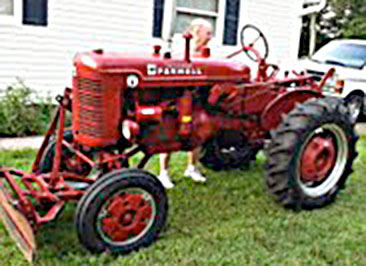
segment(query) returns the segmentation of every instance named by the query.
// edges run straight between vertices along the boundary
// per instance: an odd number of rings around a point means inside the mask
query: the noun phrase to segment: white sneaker
[[[201,174],[197,167],[190,165],[186,168],[186,169],[183,176],[192,178],[193,181],[198,182],[206,182],[206,178]]]
[[[162,184],[166,189],[170,189],[174,187],[174,185],[171,181],[169,176],[168,171],[164,170],[162,171],[161,171],[158,177],[158,178]]]

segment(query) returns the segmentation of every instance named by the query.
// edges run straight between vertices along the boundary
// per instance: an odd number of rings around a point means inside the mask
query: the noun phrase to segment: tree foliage
[[[328,25],[328,33],[331,33],[329,37],[355,38],[362,39],[366,39],[366,7],[365,0],[328,0],[328,5],[327,9],[323,12],[321,17],[320,26],[323,24]],[[333,16],[329,16],[330,13],[334,14]],[[331,26],[329,29],[329,25]]]

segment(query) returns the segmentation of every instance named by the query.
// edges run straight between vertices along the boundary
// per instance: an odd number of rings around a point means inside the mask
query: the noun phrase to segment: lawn
[[[361,139],[358,144],[359,156],[354,165],[355,171],[347,182],[347,186],[338,197],[336,202],[330,206],[319,210],[295,212],[287,210],[276,204],[266,190],[264,183],[264,156],[259,154],[256,165],[247,170],[239,170],[216,172],[201,168],[209,178],[206,185],[198,185],[183,177],[185,153],[177,153],[173,155],[171,172],[176,185],[174,189],[168,192],[170,209],[167,225],[159,240],[149,247],[127,256],[113,257],[107,254],[91,255],[79,245],[73,223],[75,205],[69,204],[60,218],[54,223],[44,226],[37,235],[38,250],[37,265],[207,265],[366,265],[366,179],[364,175],[366,168],[366,139]],[[0,265],[23,265],[27,264],[7,234],[4,227],[0,224]],[[22,151],[0,151],[0,165],[11,165],[28,170],[36,153],[32,149]],[[156,173],[157,169],[157,156],[149,162],[147,168]]]

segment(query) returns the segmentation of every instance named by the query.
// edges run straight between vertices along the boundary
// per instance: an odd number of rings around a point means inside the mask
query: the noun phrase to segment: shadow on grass
[[[160,246],[170,245],[172,240],[185,242],[196,235],[206,231],[212,231],[213,227],[222,225],[233,216],[242,214],[245,205],[254,198],[261,197],[265,191],[262,183],[257,181],[262,173],[263,166],[261,162],[250,169],[250,175],[244,171],[239,170],[216,172],[207,169],[203,169],[208,179],[206,184],[198,184],[187,178],[183,177],[182,172],[183,167],[179,165],[171,169],[176,186],[173,190],[168,190],[169,207],[167,223],[158,240],[149,248],[141,250],[149,253]],[[74,218],[76,207],[76,203],[68,203],[58,219],[41,227],[37,237],[38,250],[36,264],[41,265],[57,265],[63,262],[69,264],[79,265],[78,263],[93,265],[107,264],[117,258],[106,254],[95,255],[85,251],[79,242],[74,224]],[[128,256],[119,256],[120,260],[125,260]],[[267,205],[263,202],[262,206]]]
[[[172,157],[174,163],[170,169],[171,175],[176,186],[167,192],[169,201],[168,220],[159,240],[148,247],[124,256],[115,257],[108,254],[94,255],[84,250],[78,240],[74,222],[75,204],[69,203],[58,220],[41,228],[37,236],[39,252],[36,264],[41,265],[216,265],[326,265],[334,264],[343,265],[353,265],[359,261],[361,266],[366,264],[366,247],[363,243],[366,227],[364,226],[365,214],[364,196],[366,192],[366,180],[363,176],[366,158],[366,150],[360,150],[360,155],[355,164],[355,172],[347,183],[347,188],[341,194],[336,203],[319,210],[296,213],[285,209],[275,203],[267,191],[265,184],[264,156],[260,154],[255,165],[246,170],[234,170],[217,172],[201,167],[209,180],[204,184],[197,184],[182,176],[187,162],[185,154],[179,153]],[[147,169],[156,174],[158,162],[155,156]],[[362,140],[359,144],[365,146],[366,141]],[[4,257],[10,249],[4,250]]]
[[[49,223],[42,226],[37,234],[37,239],[38,249],[37,260],[42,261],[40,260],[51,258],[62,258],[68,256],[72,253],[78,253],[79,255],[84,253],[87,254],[87,252],[83,250],[78,240],[74,224],[74,213],[76,208],[76,204],[68,203],[63,211],[57,219]]]

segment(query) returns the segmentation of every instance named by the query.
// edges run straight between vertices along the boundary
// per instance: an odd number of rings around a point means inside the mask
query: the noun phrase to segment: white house
[[[152,44],[169,39],[172,35],[179,34],[191,19],[201,16],[209,20],[214,24],[215,32],[214,42],[216,46],[212,54],[223,55],[233,51],[240,46],[239,33],[242,26],[249,23],[255,25],[262,30],[268,40],[270,49],[270,60],[275,63],[285,63],[297,58],[302,20],[300,15],[304,6],[301,0],[283,0],[279,1],[265,0],[80,0],[0,0],[0,88],[4,88],[14,83],[17,77],[22,78],[26,85],[43,93],[49,92],[53,94],[62,93],[65,86],[70,86],[72,73],[72,60],[75,52],[99,48],[122,51],[151,49]]]

